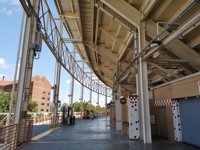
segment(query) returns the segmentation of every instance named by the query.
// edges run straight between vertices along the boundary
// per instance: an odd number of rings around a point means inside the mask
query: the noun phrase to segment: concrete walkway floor
[[[36,141],[24,144],[18,149],[23,150],[197,150],[199,149],[186,144],[180,143],[172,143],[165,141],[154,141],[153,144],[143,144],[142,142],[129,140],[127,136],[122,134],[114,129],[109,128],[109,119],[104,117],[100,118],[97,118],[93,120],[82,120],[75,125],[71,126],[62,127],[40,139]]]

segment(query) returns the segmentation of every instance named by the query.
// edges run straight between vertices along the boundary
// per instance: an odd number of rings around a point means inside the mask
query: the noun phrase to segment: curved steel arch
[[[46,0],[41,0],[40,3],[39,8],[40,6],[40,11],[38,15],[36,13],[29,0],[25,1],[24,0],[20,0],[21,3],[27,15],[30,16],[32,13],[37,18],[39,30],[43,40],[44,40],[46,44],[52,53],[55,57],[57,61],[59,61],[64,69],[75,79],[81,84],[87,88],[97,93],[110,97],[112,96],[112,91],[110,88],[106,88],[106,86],[101,85],[96,82],[86,74],[83,70],[78,64],[66,45],[54,19]],[[62,52],[60,56],[59,54],[59,50],[60,46],[62,48]]]

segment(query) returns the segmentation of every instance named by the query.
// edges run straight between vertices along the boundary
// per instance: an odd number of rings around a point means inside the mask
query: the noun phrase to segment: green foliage
[[[80,102],[76,102],[73,104],[74,110],[75,112],[79,112],[81,108],[81,103]]]
[[[0,92],[0,112],[7,113],[9,110],[9,105],[11,97],[11,93],[7,92]],[[16,93],[14,93],[14,102],[16,98]]]
[[[74,110],[75,112],[79,112],[81,108],[81,103],[80,102],[76,102],[72,105],[74,106]],[[83,105],[83,109],[85,109],[89,110],[90,108],[90,103],[88,102],[84,102]],[[98,109],[100,113],[103,112],[105,112],[105,108],[104,107],[100,107],[99,105],[99,109]],[[94,105],[91,105],[91,108],[95,113],[97,110],[98,105],[96,108]]]
[[[11,97],[11,93],[9,92],[0,92],[0,112],[7,113],[9,110],[9,105]],[[36,111],[36,109],[38,105],[37,103],[31,100],[29,100],[28,109],[28,111],[32,112]],[[13,107],[15,106],[16,97],[16,93],[14,93],[14,98],[13,96],[14,102]],[[12,112],[14,112],[14,107],[13,109],[12,107]]]
[[[29,100],[28,107],[28,111],[31,112],[36,112],[37,110],[37,106],[38,106],[37,102],[33,101],[34,100]]]

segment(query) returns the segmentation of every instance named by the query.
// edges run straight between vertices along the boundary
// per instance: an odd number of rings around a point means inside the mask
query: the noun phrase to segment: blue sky
[[[0,18],[1,22],[0,27],[0,81],[2,78],[2,76],[5,76],[5,80],[13,80],[14,76],[15,66],[20,33],[21,21],[23,10],[18,0],[0,0]],[[34,62],[33,72],[33,76],[35,75],[46,76],[46,77],[50,82],[53,86],[54,80],[55,59],[51,52],[43,42],[42,51],[39,59],[35,59]],[[67,102],[68,104],[69,99],[68,95],[70,90],[70,80],[71,78],[67,72],[63,69],[61,71],[61,75],[60,94],[59,99],[63,102],[61,103]],[[80,97],[80,84],[77,82],[75,82],[74,92],[74,101],[78,101]],[[57,11],[55,10],[53,0],[48,0],[50,7],[54,16],[57,16]],[[85,101],[89,101],[89,90],[86,88],[84,88],[84,99]],[[105,101],[105,97],[100,95],[100,105],[104,107]],[[96,105],[97,99],[97,93],[93,92],[93,96],[92,94],[93,100],[93,104]],[[69,45],[70,50],[73,47]]]

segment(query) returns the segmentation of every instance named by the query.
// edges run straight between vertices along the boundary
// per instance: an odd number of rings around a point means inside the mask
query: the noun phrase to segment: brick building
[[[37,108],[37,112],[50,112],[50,102],[51,90],[51,86],[50,82],[45,78],[47,77],[37,75],[32,77],[31,85],[31,89],[30,96],[33,101],[37,102],[38,106]],[[0,91],[9,92],[11,92],[12,88],[13,81],[0,80]],[[18,84],[16,82],[16,87],[15,92]]]
[[[32,85],[31,96],[33,101],[37,102],[38,105],[37,110],[39,112],[49,112],[50,110],[50,99],[51,85],[49,81],[43,76],[41,77],[37,75],[32,78]]]

